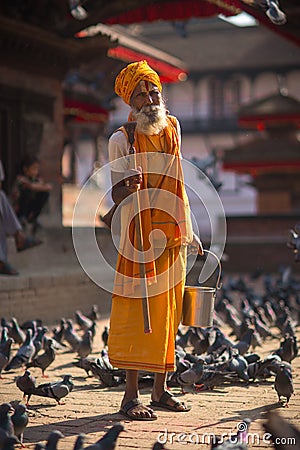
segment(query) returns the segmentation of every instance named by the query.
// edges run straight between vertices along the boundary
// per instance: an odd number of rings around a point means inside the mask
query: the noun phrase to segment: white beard
[[[144,106],[139,112],[134,108],[133,112],[137,122],[137,131],[144,134],[149,135],[156,135],[160,133],[168,124],[167,119],[167,112],[164,103],[161,103],[161,105],[152,105]]]

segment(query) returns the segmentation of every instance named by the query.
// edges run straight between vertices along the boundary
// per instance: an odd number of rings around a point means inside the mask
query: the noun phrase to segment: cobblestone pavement
[[[72,449],[78,433],[86,433],[85,446],[95,442],[116,422],[123,421],[126,431],[122,432],[118,440],[118,448],[129,448],[150,449],[158,437],[166,443],[166,449],[182,449],[185,443],[200,442],[198,448],[209,449],[207,433],[219,435],[235,431],[238,424],[244,417],[252,418],[250,448],[272,448],[270,442],[263,438],[263,412],[277,408],[281,415],[299,427],[300,423],[299,373],[300,363],[299,357],[293,361],[293,370],[295,394],[290,401],[289,408],[284,408],[277,404],[277,396],[273,386],[274,380],[262,383],[256,382],[249,385],[241,384],[233,386],[225,385],[210,391],[184,394],[183,399],[193,407],[189,413],[176,413],[160,410],[158,420],[153,422],[128,421],[118,414],[124,386],[113,388],[104,388],[96,378],[86,376],[83,370],[72,365],[76,355],[69,351],[59,351],[54,363],[47,371],[50,381],[58,379],[66,373],[71,373],[74,378],[75,389],[66,397],[64,405],[58,405],[55,400],[32,396],[29,406],[29,422],[24,435],[24,443],[27,449],[34,449],[35,443],[46,440],[51,430],[59,429],[64,435],[57,446],[59,450]],[[22,401],[22,394],[15,385],[15,378],[25,372],[22,368],[13,372],[3,373],[3,378],[0,382],[0,403],[16,400]],[[98,356],[102,348],[101,334],[109,319],[98,320],[93,356]],[[271,339],[266,341],[258,353],[263,357],[279,346],[279,340]],[[141,398],[146,403],[150,401],[151,386],[143,385],[141,389]],[[31,368],[32,373],[40,383],[44,382],[39,368]],[[183,395],[178,388],[172,388],[172,392],[179,397]],[[299,442],[294,448],[300,448]],[[298,341],[300,336],[298,329]]]

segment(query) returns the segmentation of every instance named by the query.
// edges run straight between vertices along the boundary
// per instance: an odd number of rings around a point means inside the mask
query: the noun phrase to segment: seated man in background
[[[52,185],[43,181],[39,176],[40,163],[37,157],[33,156],[26,156],[21,165],[22,174],[18,175],[13,192],[13,198],[14,208],[20,221],[24,227],[28,224],[32,224],[32,234],[35,234],[36,232],[41,226],[38,221],[38,218],[49,197],[49,194],[52,189]]]
[[[2,189],[2,182],[4,179],[4,169],[0,160],[0,275],[18,275],[18,271],[9,264],[7,260],[7,236],[13,236],[15,241],[16,249],[19,252],[36,246],[42,243],[42,241],[26,236],[22,230],[22,227],[5,193]]]

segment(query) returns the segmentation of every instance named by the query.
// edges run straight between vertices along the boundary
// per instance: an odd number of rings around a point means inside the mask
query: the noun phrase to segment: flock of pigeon
[[[274,380],[274,387],[281,405],[287,407],[294,392],[292,363],[299,353],[295,328],[299,325],[300,311],[299,281],[293,278],[290,268],[283,268],[276,277],[258,271],[251,276],[253,280],[263,286],[263,293],[258,293],[242,278],[227,278],[219,292],[215,307],[214,325],[210,328],[183,327],[178,330],[176,341],[176,371],[170,374],[168,380],[169,387],[180,387],[183,392],[199,392],[203,390],[211,390],[220,385],[243,383],[249,385],[255,381]],[[32,396],[47,397],[55,400],[59,404],[74,388],[71,374],[66,374],[59,380],[39,384],[29,369],[34,366],[40,368],[42,377],[46,377],[47,368],[54,363],[58,351],[70,351],[75,353],[73,364],[98,379],[103,386],[110,387],[116,386],[125,382],[125,371],[114,367],[110,364],[107,353],[108,327],[105,327],[102,333],[103,348],[97,357],[91,357],[96,333],[96,323],[99,318],[97,307],[93,306],[89,314],[84,315],[81,311],[75,311],[75,319],[61,319],[58,325],[49,334],[49,329],[39,320],[28,321],[20,325],[15,317],[9,320],[1,318],[0,360],[0,379],[4,372],[9,372],[24,368],[24,373],[16,378],[16,385],[23,394],[24,404],[3,403],[0,407],[0,449],[7,450],[14,449],[15,445],[23,442],[23,434],[28,422],[27,407]],[[72,450],[89,449],[113,449],[119,434],[124,428],[118,422],[99,441],[92,445],[84,447],[84,435],[79,435]],[[299,430],[272,410],[264,426],[275,437],[283,433],[295,435],[300,443]],[[37,443],[35,449],[56,449],[58,441],[63,435],[58,431],[52,431],[49,436],[46,445]],[[246,449],[248,444],[239,436],[238,442],[224,442],[212,447],[219,450]],[[264,342],[271,338],[277,343],[277,347],[268,355],[261,359],[259,354]],[[140,382],[153,382],[153,373],[140,372]],[[277,447],[275,441],[273,447],[284,450],[285,446]],[[225,335],[223,331],[229,327],[231,331]],[[157,450],[162,447],[155,443],[153,447]],[[277,425],[281,421],[281,427]]]

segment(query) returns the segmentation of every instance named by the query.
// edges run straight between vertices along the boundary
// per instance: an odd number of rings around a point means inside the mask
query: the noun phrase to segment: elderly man
[[[121,405],[120,413],[133,420],[154,420],[158,418],[152,407],[164,408],[176,412],[185,412],[191,409],[169,393],[166,386],[167,372],[175,370],[175,338],[181,317],[186,267],[187,246],[190,245],[196,253],[203,254],[201,242],[192,230],[189,205],[183,181],[180,147],[181,138],[178,120],[167,112],[161,93],[162,88],[159,76],[144,60],[126,66],[116,78],[115,91],[131,108],[129,121],[136,123],[134,138],[134,155],[130,154],[133,149],[129,143],[126,128],[122,127],[113,134],[109,141],[109,155],[111,164],[112,196],[116,204],[121,206],[121,233],[113,296],[108,346],[110,362],[116,367],[126,369],[126,385],[125,392]],[[138,371],[155,372],[150,408],[143,404],[139,398],[138,381]],[[143,324],[142,298],[145,292],[141,287],[143,280],[146,284],[150,319],[152,329],[150,333],[146,333]],[[135,220],[137,211],[141,222]],[[139,248],[142,241],[144,248]]]

